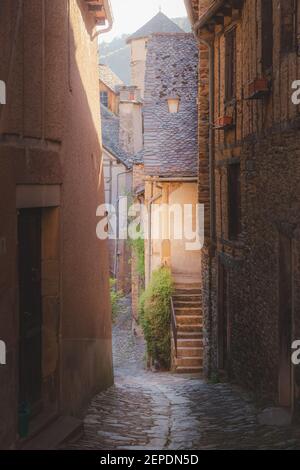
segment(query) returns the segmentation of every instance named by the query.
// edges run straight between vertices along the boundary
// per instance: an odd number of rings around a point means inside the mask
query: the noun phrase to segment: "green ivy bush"
[[[139,320],[142,327],[147,345],[147,354],[158,364],[161,369],[169,369],[171,360],[171,349],[170,326],[171,315],[170,308],[170,300],[173,290],[173,285],[170,271],[167,267],[162,267],[152,273],[151,280],[147,288],[140,297],[139,306]]]
[[[115,321],[117,316],[118,310],[118,303],[123,296],[123,292],[121,291],[117,291],[116,288],[116,283],[117,283],[116,279],[112,278],[110,278],[110,294],[112,310],[112,320]]]
[[[145,271],[145,246],[143,233],[141,228],[139,224],[138,229],[140,233],[139,237],[136,239],[130,239],[129,243],[134,252],[135,255],[137,260],[136,269],[137,272],[142,279],[144,279]]]

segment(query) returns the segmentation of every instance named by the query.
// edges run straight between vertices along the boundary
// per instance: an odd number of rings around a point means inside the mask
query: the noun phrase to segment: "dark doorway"
[[[292,390],[293,390],[292,383],[291,345],[292,341],[293,315],[293,305],[292,298],[293,278],[292,255],[292,239],[280,233],[279,240],[279,405],[291,408],[293,403]]]
[[[219,265],[218,294],[218,353],[219,369],[228,371],[229,365],[230,334],[230,327],[228,307],[228,276],[227,271],[223,264],[220,261]]]
[[[19,211],[18,224],[19,285],[19,323],[20,331],[19,366],[19,406],[28,406],[31,416],[35,414],[39,411],[41,400],[42,368],[42,312],[41,289],[41,209],[25,209]]]

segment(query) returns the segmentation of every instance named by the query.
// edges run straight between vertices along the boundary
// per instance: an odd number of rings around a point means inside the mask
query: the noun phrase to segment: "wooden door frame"
[[[23,363],[20,356],[22,353],[21,345],[22,339],[25,340],[24,333],[22,329],[21,314],[21,304],[20,293],[21,295],[20,285],[22,274],[20,270],[20,257],[21,253],[20,242],[20,223],[20,219],[21,213],[33,213],[33,210],[38,215],[39,223],[38,227],[39,231],[38,235],[39,239],[39,310],[40,325],[39,330],[40,345],[39,349],[40,355],[40,382],[39,386],[40,392],[40,396],[37,402],[31,404],[33,407],[31,411],[33,415],[37,414],[41,407],[42,397],[42,332],[43,318],[42,295],[42,220],[42,208],[25,208],[18,211],[18,249],[17,253],[18,265],[18,319],[19,356],[18,367],[18,404],[20,407],[20,398],[22,374],[22,367]]]
[[[41,225],[42,235],[42,262],[48,259],[45,255],[44,250],[47,243],[51,242],[49,246],[49,260],[52,261],[53,251],[55,254],[55,258],[58,262],[59,276],[57,288],[58,307],[59,311],[58,328],[57,377],[55,384],[55,400],[48,409],[48,403],[42,383],[42,398],[43,402],[46,406],[46,413],[43,413],[42,420],[39,425],[43,426],[46,421],[52,418],[54,413],[59,413],[60,409],[61,391],[61,339],[62,319],[61,262],[61,218],[60,185],[54,185],[50,187],[46,185],[31,185],[25,187],[21,186],[17,186],[16,217],[16,227],[17,225],[18,211],[24,209],[41,209],[42,215]],[[19,321],[20,300],[19,289],[18,249],[16,250],[16,277],[17,299],[15,312],[17,332],[20,328]],[[16,389],[16,404],[18,404],[19,388],[19,372],[20,364],[17,358],[15,371]],[[44,281],[45,269],[43,266],[42,283],[42,309],[45,296],[43,292],[45,286]],[[16,407],[16,424],[18,421],[18,408]],[[51,279],[51,266],[49,274]],[[51,228],[49,235],[49,227]],[[44,339],[42,334],[42,340]]]

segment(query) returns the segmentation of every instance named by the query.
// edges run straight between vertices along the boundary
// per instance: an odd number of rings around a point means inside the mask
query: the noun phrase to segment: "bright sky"
[[[100,39],[107,42],[111,41],[116,36],[120,36],[125,33],[132,34],[158,13],[160,6],[163,13],[164,13],[171,18],[188,16],[184,4],[184,0],[111,0],[112,9],[114,18],[114,26],[111,32],[103,35]]]

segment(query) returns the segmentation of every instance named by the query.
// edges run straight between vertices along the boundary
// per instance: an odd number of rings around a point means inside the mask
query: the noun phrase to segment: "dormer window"
[[[273,64],[273,0],[263,0],[261,3],[261,13],[262,23],[261,27],[262,35],[262,70],[263,74],[267,74],[271,71]]]
[[[226,32],[225,37],[225,52],[226,50],[225,59],[225,101],[228,102],[233,100],[236,96],[236,29],[232,28],[230,31]]]
[[[105,91],[101,91],[100,94],[100,98],[101,104],[108,108],[108,92]]]

